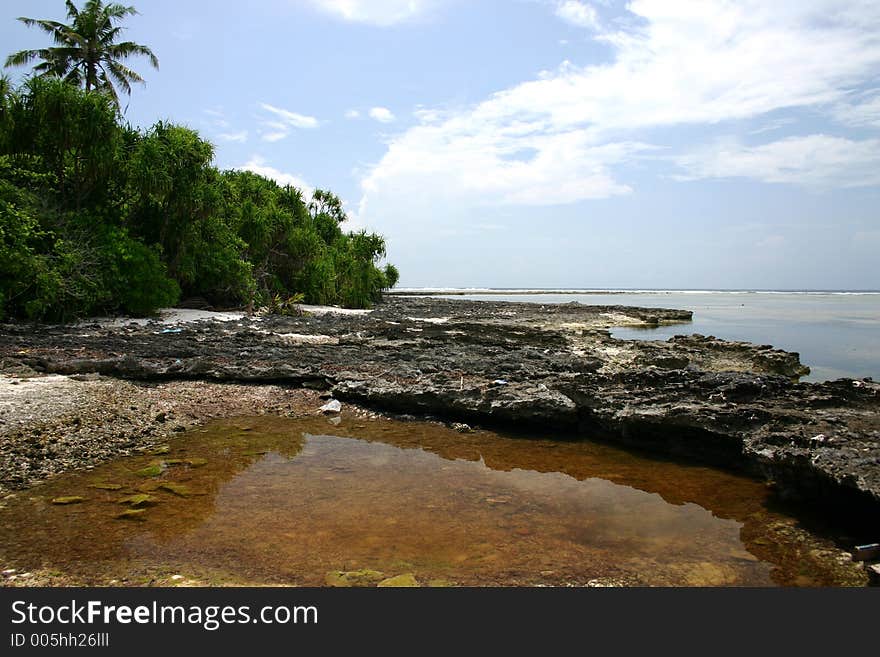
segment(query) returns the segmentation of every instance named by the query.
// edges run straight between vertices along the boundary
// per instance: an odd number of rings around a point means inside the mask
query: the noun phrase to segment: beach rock
[[[763,345],[726,341],[711,336],[680,335],[665,341],[619,341],[608,332],[612,327],[665,325],[690,321],[690,311],[605,305],[504,303],[388,296],[370,314],[246,318],[230,323],[202,320],[179,333],[156,335],[154,326],[117,328],[96,323],[87,330],[68,326],[3,325],[0,329],[0,363],[12,371],[32,371],[42,375],[92,374],[148,382],[201,381],[273,385],[313,389],[334,395],[318,412],[336,415],[345,401],[389,412],[434,417],[452,423],[532,429],[560,437],[596,437],[668,455],[745,470],[773,482],[779,493],[860,517],[876,518],[880,507],[880,385],[872,381],[845,379],[823,383],[799,383],[796,379],[807,371],[797,354]],[[53,444],[17,440],[6,461],[0,460],[0,484],[19,487],[30,481],[25,467],[49,474],[71,467],[52,457]],[[128,449],[122,440],[87,443],[101,460]],[[151,426],[164,432],[169,422],[166,410],[153,409]],[[314,340],[284,338],[290,336],[317,336]],[[133,440],[117,423],[113,430]]]
[[[868,565],[866,569],[868,574],[869,580],[869,584],[872,586],[880,586],[880,564],[872,564]]]
[[[390,587],[399,588],[418,587],[420,586],[414,575],[411,573],[407,573],[382,580],[377,585],[377,587]]]
[[[353,571],[332,571],[327,573],[325,577],[325,585],[329,587],[365,587],[377,585],[381,581],[385,580],[385,575],[381,572],[368,569]]]

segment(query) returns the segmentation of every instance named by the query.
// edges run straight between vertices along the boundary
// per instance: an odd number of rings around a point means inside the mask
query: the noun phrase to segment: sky
[[[477,0],[137,0],[139,15],[126,20],[126,38],[151,46],[161,62],[157,72],[143,58],[129,61],[148,81],[131,95],[125,118],[144,128],[161,119],[189,125],[215,145],[218,167],[250,170],[305,190],[331,189],[344,199],[351,229],[368,228],[386,236],[389,259],[401,270],[400,286],[721,289],[880,289],[880,3],[875,0]],[[46,36],[15,21],[16,16],[65,19],[63,0],[4,0],[0,5],[0,37],[5,53],[47,45]],[[27,69],[6,69],[17,80]]]

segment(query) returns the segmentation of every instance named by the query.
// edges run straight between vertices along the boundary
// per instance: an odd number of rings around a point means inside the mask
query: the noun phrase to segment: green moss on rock
[[[384,579],[385,575],[382,572],[366,569],[354,571],[332,571],[327,573],[325,577],[325,585],[329,587],[366,587],[373,586]]]
[[[420,586],[414,575],[411,573],[404,574],[382,580],[376,585],[379,587],[395,587],[399,588],[412,587],[418,587]]]
[[[55,505],[69,505],[78,504],[84,502],[86,498],[79,496],[62,496],[51,499],[51,503]]]

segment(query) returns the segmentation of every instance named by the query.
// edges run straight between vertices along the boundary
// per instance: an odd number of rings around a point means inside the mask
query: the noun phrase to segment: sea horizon
[[[787,294],[842,295],[880,295],[880,289],[808,289],[740,288],[605,288],[543,287],[458,287],[426,286],[424,287],[398,287],[391,290],[392,294],[419,293],[430,293],[441,294],[445,293],[466,294],[627,294],[661,294],[665,293],[686,294],[708,294],[713,293],[736,294]]]

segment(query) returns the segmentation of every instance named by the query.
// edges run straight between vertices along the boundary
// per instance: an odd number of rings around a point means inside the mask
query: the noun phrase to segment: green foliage
[[[117,40],[123,29],[116,24],[125,17],[137,14],[136,9],[115,3],[106,4],[101,0],[87,0],[81,10],[70,0],[66,0],[68,23],[20,17],[20,21],[29,27],[36,27],[52,37],[55,46],[17,52],[7,58],[5,66],[21,66],[39,60],[33,68],[35,73],[42,77],[54,77],[76,86],[83,86],[86,91],[95,90],[107,96],[116,108],[119,104],[117,86],[127,94],[131,95],[131,83],[144,83],[143,78],[122,62],[134,55],[146,56],[153,67],[158,69],[158,59],[148,47],[131,42]]]
[[[399,270],[392,264],[388,263],[385,267],[383,271],[385,278],[385,283],[383,287],[385,289],[390,289],[396,286],[396,285],[399,280]]]
[[[58,79],[33,78],[16,91],[0,84],[0,315],[46,321],[65,321],[85,315],[118,312],[145,316],[184,297],[200,297],[217,306],[273,307],[276,312],[290,313],[298,302],[366,307],[380,299],[382,290],[394,286],[399,275],[393,265],[376,266],[386,254],[383,237],[365,232],[345,233],[341,226],[346,219],[341,200],[330,192],[319,190],[307,204],[300,191],[246,171],[219,172],[212,165],[213,147],[187,128],[162,121],[143,133],[120,124],[113,102],[106,95],[86,92]]]
[[[129,237],[124,229],[114,229],[105,236],[105,259],[102,269],[108,274],[105,278],[107,288],[119,309],[128,314],[136,316],[145,316],[154,313],[157,308],[171,306],[179,300],[180,288],[176,281],[168,277],[165,265],[162,261],[157,250]]]
[[[87,94],[59,80],[34,78],[25,83],[23,92],[9,95],[3,105],[7,119],[1,126],[3,134],[0,143],[7,154],[26,171],[49,174],[55,177],[50,189],[43,189],[63,209],[72,209],[102,203],[112,192],[124,131],[117,123],[116,112],[108,98],[99,94]]]
[[[274,314],[288,316],[300,316],[303,314],[298,304],[303,303],[305,296],[301,293],[285,298],[278,294],[274,295],[266,306],[260,309],[265,314]]]

